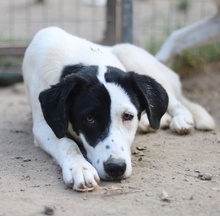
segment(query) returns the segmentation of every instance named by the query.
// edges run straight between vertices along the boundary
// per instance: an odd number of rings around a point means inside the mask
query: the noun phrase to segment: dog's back
[[[109,52],[103,47],[85,40],[69,34],[61,29],[56,27],[49,27],[38,32],[27,49],[24,57],[23,66],[23,75],[26,87],[31,94],[32,99],[38,97],[39,93],[50,86],[55,84],[59,81],[61,73],[64,67],[64,66],[71,65],[81,64],[88,65],[113,65],[118,68],[123,69],[125,68],[122,65],[114,55]],[[31,83],[30,87],[27,83]]]

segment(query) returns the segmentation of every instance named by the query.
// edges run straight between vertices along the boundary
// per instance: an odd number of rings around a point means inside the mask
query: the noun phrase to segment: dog
[[[188,49],[202,44],[206,44],[211,42],[214,41],[220,40],[220,0],[214,0],[216,7],[217,10],[215,14],[211,15],[200,20],[190,25],[184,27],[173,32],[168,38],[162,46],[158,53],[156,54],[156,58],[165,64],[167,64],[171,63],[174,58],[182,54],[182,52]]]
[[[48,27],[38,32],[35,36],[25,52],[23,63],[23,77],[33,116],[33,125],[34,143],[53,157],[61,167],[64,181],[68,186],[78,191],[87,191],[96,188],[100,179],[107,180],[115,180],[127,178],[132,174],[131,155],[130,148],[135,136],[137,129],[146,132],[169,126],[172,131],[181,134],[187,134],[195,127],[202,130],[214,130],[214,121],[204,108],[185,99],[181,92],[181,85],[177,75],[144,50],[131,44],[120,44],[110,47],[99,45],[72,35],[57,27]],[[85,158],[80,149],[81,144],[87,153]]]

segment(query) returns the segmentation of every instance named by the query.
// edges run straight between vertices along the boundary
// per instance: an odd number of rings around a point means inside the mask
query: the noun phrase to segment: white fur
[[[208,43],[212,41],[220,40],[220,0],[214,0],[216,4],[216,9],[217,9],[216,13],[198,21],[190,25],[184,27],[173,32],[170,36],[165,42],[162,47],[156,55],[156,58],[162,62],[166,64],[170,63],[173,59],[176,56],[180,55],[183,51],[198,45],[204,44]]]
[[[33,121],[33,132],[36,146],[39,146],[57,160],[62,169],[64,181],[68,184],[74,184],[74,189],[78,190],[86,188],[86,184],[89,187],[96,187],[99,180],[98,173],[92,165],[86,161],[78,148],[77,144],[71,140],[67,138],[58,139],[46,122],[43,116],[38,98],[39,94],[41,91],[58,82],[63,65],[69,64],[75,64],[83,62],[88,62],[95,65],[104,62],[107,64],[114,64],[118,67],[124,68],[117,59],[112,55],[107,53],[103,53],[97,45],[90,43],[78,38],[70,35],[58,28],[47,28],[37,33],[32,42],[26,51],[23,63],[23,73],[30,104],[32,109]],[[92,56],[99,55],[100,62],[95,61]],[[82,49],[86,52],[81,52]]]
[[[168,127],[169,125],[171,130],[179,134],[186,134],[192,131],[195,127],[201,130],[212,130],[216,127],[213,119],[203,107],[188,100],[183,96],[181,89],[181,85],[180,80],[177,74],[167,67],[161,63],[154,57],[148,53],[144,50],[133,45],[125,44],[120,44],[111,48],[112,51],[117,57],[124,66],[127,71],[135,71],[141,74],[149,75],[159,82],[166,90],[169,96],[168,113],[172,118],[170,121],[169,115],[163,118],[162,117],[163,127],[166,127],[166,121]],[[142,117],[142,122],[140,122],[141,127],[143,131],[151,131],[149,124],[146,117]]]
[[[112,83],[106,83],[104,77],[106,70],[106,65],[113,66],[123,70],[131,70],[154,77],[157,81],[161,83],[167,91],[169,96],[169,104],[168,111],[172,118],[170,126],[171,130],[181,134],[189,132],[194,126],[193,116],[197,128],[204,130],[214,129],[214,122],[210,115],[201,106],[191,103],[182,96],[181,89],[181,85],[178,76],[172,71],[160,63],[152,56],[145,51],[132,45],[125,44],[112,47],[103,47],[71,35],[60,29],[55,27],[51,27],[42,30],[36,35],[26,51],[23,63],[23,71],[24,79],[33,115],[33,131],[35,144],[51,155],[61,166],[65,183],[69,185],[73,184],[73,188],[77,190],[87,190],[96,187],[99,180],[97,169],[103,179],[105,176],[102,163],[112,154],[115,158],[122,158],[126,161],[127,169],[124,177],[128,177],[131,173],[130,146],[134,138],[136,130],[138,126],[137,111],[127,95],[120,87]],[[64,65],[74,64],[84,63],[90,65],[99,65],[98,79],[104,84],[110,95],[111,101],[111,123],[109,136],[98,145],[92,152],[84,136],[81,132],[80,137],[87,151],[88,157],[93,166],[84,158],[77,145],[74,141],[67,138],[58,139],[46,122],[43,116],[38,98],[40,92],[57,83]],[[134,115],[132,122],[121,121],[123,112],[128,112]],[[112,142],[111,149],[106,151],[104,143]],[[169,124],[170,118],[168,114],[164,118],[165,126]],[[142,125],[148,125],[146,116]],[[97,160],[101,160],[99,164],[96,164]]]
[[[98,80],[104,84],[110,96],[111,100],[111,123],[109,131],[109,136],[104,140],[99,143],[95,148],[90,146],[82,133],[80,133],[80,137],[84,144],[87,154],[89,160],[98,171],[99,175],[102,179],[107,179],[106,174],[103,167],[103,162],[107,161],[111,154],[111,157],[117,159],[124,159],[127,166],[125,174],[122,176],[125,178],[131,175],[132,170],[131,163],[131,159],[130,148],[135,136],[136,130],[138,126],[137,111],[133,104],[131,102],[128,96],[124,90],[119,86],[112,83],[106,83],[104,79],[104,75],[107,70],[106,67],[103,66],[99,68]],[[134,117],[132,121],[126,122],[121,121],[123,112],[132,114]],[[106,150],[106,144],[111,145],[110,149]],[[99,163],[96,162],[99,160]]]

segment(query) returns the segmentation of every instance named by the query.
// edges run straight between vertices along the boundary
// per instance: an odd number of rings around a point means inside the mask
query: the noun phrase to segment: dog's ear
[[[69,116],[68,115],[68,108],[69,110],[68,102],[70,99],[70,97],[72,101],[75,93],[76,95],[78,90],[79,91],[87,82],[85,79],[79,76],[74,74],[75,75],[70,75],[68,76],[62,81],[48,89],[40,93],[39,98],[39,99],[44,117],[46,121],[53,131],[58,138],[61,138],[65,136],[67,131],[68,125]]]
[[[137,74],[133,72],[129,72],[132,79],[133,84],[133,88],[140,104],[140,106],[141,112],[146,111],[150,124],[150,126],[154,129],[158,129],[160,125],[160,120],[162,116],[163,116],[167,109],[168,103],[168,96],[164,88],[156,81],[150,77],[149,76]]]

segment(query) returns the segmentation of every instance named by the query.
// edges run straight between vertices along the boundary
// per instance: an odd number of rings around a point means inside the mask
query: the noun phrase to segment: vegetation
[[[205,65],[216,62],[220,62],[220,42],[215,42],[207,45],[192,48],[186,51],[180,56],[175,58],[172,65],[170,67],[175,71],[181,76],[184,77],[189,76],[196,73],[199,73]],[[163,42],[159,41],[156,41],[152,40],[150,44],[151,45],[148,45],[146,49],[152,54],[155,55],[157,52],[161,47]]]
[[[220,57],[220,42],[216,42],[211,44],[194,48],[188,50],[183,53],[183,55],[175,59],[173,65],[172,64],[172,69],[180,74],[180,76],[189,76],[192,74],[199,73],[205,65],[210,63],[219,61]]]

